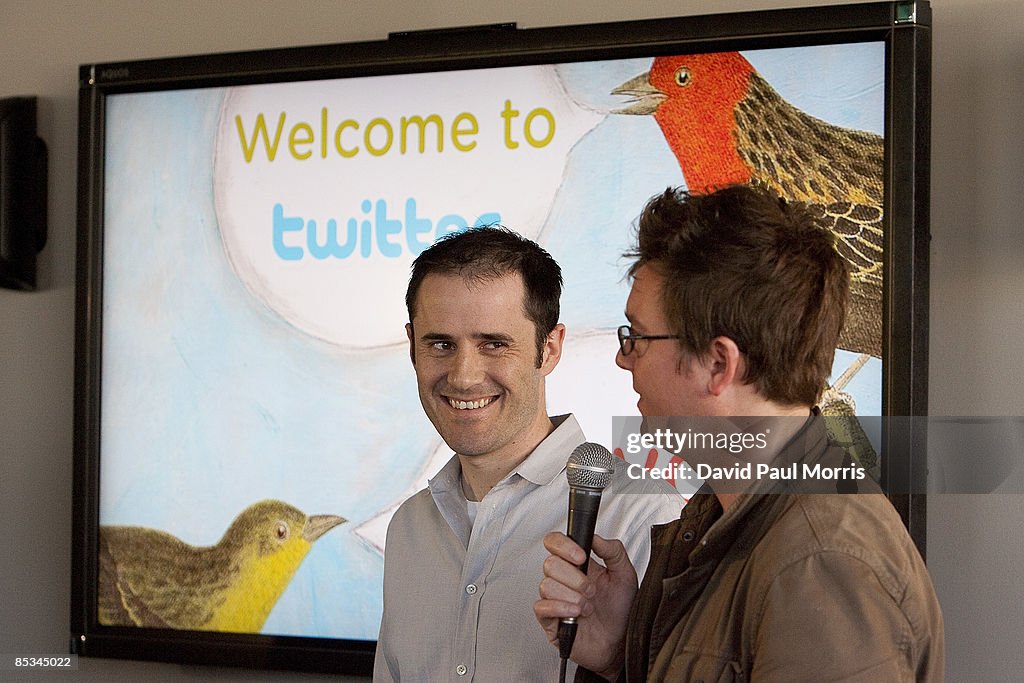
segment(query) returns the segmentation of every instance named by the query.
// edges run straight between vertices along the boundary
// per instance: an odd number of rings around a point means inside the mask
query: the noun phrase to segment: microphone
[[[603,490],[608,484],[614,471],[614,458],[606,448],[596,443],[586,442],[576,447],[567,461],[566,474],[570,488],[567,529],[566,534],[584,550],[585,558],[579,568],[586,574],[589,561],[598,511]],[[568,660],[576,634],[577,624],[575,616],[560,619],[557,633],[560,657]]]

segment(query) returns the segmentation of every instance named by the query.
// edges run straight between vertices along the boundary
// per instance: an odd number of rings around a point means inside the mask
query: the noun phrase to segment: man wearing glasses
[[[388,527],[384,570],[384,608],[374,668],[374,681],[548,681],[556,679],[560,660],[534,622],[531,607],[537,595],[536,580],[546,553],[540,539],[551,530],[566,529],[568,490],[565,467],[569,455],[586,439],[573,415],[548,416],[544,382],[561,358],[565,328],[558,320],[562,279],[558,264],[537,244],[503,228],[476,228],[441,239],[415,259],[407,293],[409,347],[423,410],[454,455],[425,488],[401,505]],[[650,552],[649,526],[677,518],[684,499],[664,482],[629,479],[617,460],[617,469],[603,495],[597,532],[621,538],[642,572]]]
[[[943,629],[941,612],[927,571],[896,511],[867,479],[842,482],[857,494],[842,494],[833,480],[830,493],[807,493],[808,482],[736,481],[714,476],[688,504],[679,520],[652,529],[652,556],[640,587],[623,544],[595,537],[593,550],[605,563],[591,562],[588,576],[575,568],[584,553],[562,533],[545,536],[549,555],[534,612],[553,644],[559,618],[579,617],[572,659],[579,664],[576,680],[931,681],[943,679]],[[752,427],[766,435],[766,447],[745,446],[740,454],[718,447],[682,452],[691,466],[717,465],[722,472],[750,472],[743,467],[830,462],[844,453],[830,445],[815,405],[829,373],[847,304],[850,277],[829,233],[819,227],[807,206],[784,202],[767,189],[735,185],[701,197],[672,189],[650,201],[641,216],[626,315],[630,325],[620,328],[617,364],[631,373],[640,411],[649,422],[665,415],[676,428],[699,419],[725,429],[730,437]]]

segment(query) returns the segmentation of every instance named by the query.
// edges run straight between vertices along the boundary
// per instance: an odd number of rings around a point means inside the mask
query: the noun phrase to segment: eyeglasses
[[[617,328],[617,335],[622,355],[627,356],[631,354],[636,347],[636,341],[643,340],[678,339],[679,335],[647,335],[634,333],[632,327],[628,325],[624,325]]]

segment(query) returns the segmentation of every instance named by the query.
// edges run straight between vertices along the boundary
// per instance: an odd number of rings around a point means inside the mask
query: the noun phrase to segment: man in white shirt
[[[573,416],[547,416],[544,381],[560,360],[566,327],[558,322],[562,275],[556,262],[537,244],[503,228],[475,228],[441,240],[415,260],[406,299],[410,317],[407,329],[421,402],[427,416],[455,455],[424,489],[405,502],[394,515],[387,534],[384,579],[384,609],[374,668],[374,681],[454,681],[555,680],[560,662],[535,624],[532,609],[545,551],[541,541],[545,533],[566,527],[568,489],[565,460],[586,439]],[[649,527],[678,517],[684,500],[664,482],[630,479],[620,465],[603,495],[597,533],[623,540],[642,571],[650,552]]]

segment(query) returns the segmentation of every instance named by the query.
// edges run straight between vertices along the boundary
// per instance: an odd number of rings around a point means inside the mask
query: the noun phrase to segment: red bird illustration
[[[615,113],[653,115],[678,161],[690,192],[703,193],[735,183],[757,183],[769,186],[786,199],[807,202],[819,211],[824,223],[837,238],[837,249],[851,265],[851,301],[838,347],[849,351],[881,357],[881,319],[883,180],[883,139],[877,134],[835,126],[807,114],[785,101],[741,54],[732,52],[657,57],[650,70],[613,89],[612,94],[630,96],[633,101]]]

